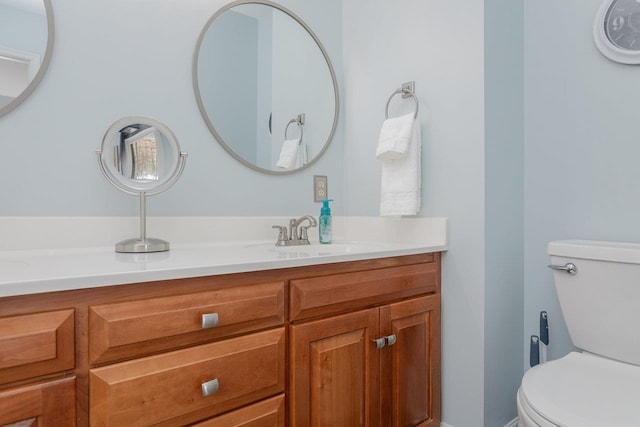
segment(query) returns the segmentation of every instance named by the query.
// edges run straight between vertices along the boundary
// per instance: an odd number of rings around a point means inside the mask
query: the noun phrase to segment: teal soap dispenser
[[[334,199],[324,199],[322,201],[323,205],[320,212],[319,223],[319,240],[321,244],[330,244],[332,240],[332,223],[331,210],[329,204]]]

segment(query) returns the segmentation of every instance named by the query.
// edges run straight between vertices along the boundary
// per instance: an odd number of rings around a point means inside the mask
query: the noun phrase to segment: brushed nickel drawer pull
[[[372,339],[372,343],[373,341],[376,345],[377,350],[378,349],[382,349],[386,344],[386,338],[384,337],[376,339]]]
[[[218,379],[214,379],[212,380],[201,384],[202,389],[202,393],[203,397],[206,397],[216,393],[219,389],[219,384]]]
[[[388,346],[391,346],[395,344],[397,340],[397,338],[395,334],[392,334],[387,336],[386,335],[385,339]]]
[[[202,327],[203,329],[210,328],[217,326],[219,319],[218,313],[210,313],[208,314],[203,314],[202,317]]]

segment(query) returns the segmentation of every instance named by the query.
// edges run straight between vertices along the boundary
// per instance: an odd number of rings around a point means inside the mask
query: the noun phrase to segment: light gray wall
[[[523,64],[523,2],[511,0],[485,0],[485,212],[485,261],[486,265],[485,288],[485,322],[484,397],[485,403],[484,426],[491,427],[503,426],[516,417],[516,395],[522,375],[523,343],[523,223],[524,189]]]
[[[525,270],[525,336],[537,333],[538,311],[548,310],[550,318],[550,358],[560,358],[572,348],[557,300],[551,274],[548,268],[547,243],[552,240],[574,238],[627,241],[640,241],[640,167],[640,133],[638,129],[638,101],[640,97],[640,69],[636,66],[622,65],[608,60],[599,53],[592,40],[592,24],[602,0],[525,1]]]
[[[189,155],[184,175],[174,188],[147,201],[149,215],[224,215],[229,216],[318,214],[320,205],[313,202],[313,174],[328,175],[336,215],[342,214],[343,144],[340,127],[336,139],[322,159],[304,172],[285,176],[272,176],[252,171],[232,158],[217,144],[200,116],[193,92],[191,76],[192,59],[197,39],[208,18],[226,2],[219,0],[192,0],[187,8],[181,0],[159,2],[148,0],[136,1],[118,0],[94,2],[79,0],[56,0],[53,5],[56,29],[56,41],[53,58],[41,84],[22,105],[0,119],[0,133],[5,161],[0,176],[4,184],[0,188],[0,215],[136,215],[137,200],[112,188],[99,173],[95,153],[107,128],[122,116],[143,115],[155,117],[172,129]],[[314,2],[302,0],[282,0],[282,4],[293,9],[318,35],[329,52],[338,75],[342,74],[341,0]]]
[[[484,279],[484,139],[483,0],[465,0],[452,2],[365,0],[343,1],[345,108],[345,194],[347,212],[352,215],[379,215],[380,164],[375,158],[375,150],[388,96],[404,82],[414,80],[420,103],[420,119],[423,137],[423,216],[445,216],[450,219],[449,250],[443,257],[443,354],[443,420],[454,427],[476,427],[482,425],[484,417]],[[393,101],[393,108],[399,108],[403,102],[398,98]],[[409,110],[414,105],[405,101]]]

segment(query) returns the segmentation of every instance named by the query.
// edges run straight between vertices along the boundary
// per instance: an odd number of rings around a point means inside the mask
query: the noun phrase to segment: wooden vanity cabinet
[[[17,427],[67,427],[75,425],[76,419],[76,386],[74,377],[61,378],[63,379],[45,381],[33,384],[0,390],[0,426]]]
[[[70,309],[0,317],[0,385],[68,370],[73,370],[75,366],[74,336],[74,310]]]
[[[89,306],[89,357],[91,365],[100,365],[89,370],[90,426],[136,427],[185,425],[250,404],[285,391],[285,377],[284,280],[263,283],[243,284],[191,293]]]
[[[292,313],[298,313],[300,320],[294,321],[290,329],[290,364],[291,368],[290,407],[291,426],[298,427],[343,426],[440,426],[440,325],[439,258],[429,263],[318,278],[291,282],[292,301],[309,301],[301,304],[292,303]],[[322,314],[322,318],[306,320],[305,315]],[[384,304],[407,295],[415,295],[397,302]],[[346,309],[364,308],[371,305],[372,307],[341,314]],[[295,305],[308,306],[309,310],[296,310]],[[307,293],[325,296],[311,299]]]
[[[91,426],[166,426],[189,425],[238,412],[237,420],[250,419],[246,414],[256,414],[264,419],[274,419],[275,408],[258,404],[278,395],[284,400],[286,364],[285,315],[286,284],[281,273],[248,273],[133,284],[0,298],[0,426],[86,427]],[[284,419],[283,408],[275,418]],[[215,379],[218,384],[217,390],[210,385]]]
[[[302,267],[114,286],[0,298],[0,427],[194,426],[200,427],[437,426],[440,416],[440,254],[434,253]],[[377,348],[376,340],[385,342],[385,347]]]
[[[89,306],[89,358],[92,365],[135,357],[178,347],[191,345],[197,342],[227,337],[284,324],[284,281],[269,282],[211,290],[194,293]]]
[[[378,371],[380,360],[380,354],[372,342],[378,335],[378,309],[370,309],[297,325],[291,327],[291,360],[290,417],[292,426],[375,426],[379,417],[379,394],[380,384]]]
[[[284,393],[276,396],[225,414],[199,423],[193,424],[192,427],[281,427],[285,426],[285,398]]]
[[[163,354],[97,368],[90,371],[90,387],[91,403],[90,418],[92,426],[121,426],[134,427],[156,425],[182,425],[249,404],[284,391],[284,364],[285,356],[284,327]]]
[[[381,366],[380,422],[381,426],[425,426],[433,427],[440,426],[441,390],[441,338],[440,295],[436,294],[413,299],[381,307],[380,312],[381,337],[394,337],[394,343],[387,341],[387,345],[380,350]]]
[[[76,416],[76,393],[75,377],[70,374],[75,367],[75,338],[74,309],[60,310],[28,313],[17,315],[0,317],[0,426],[24,427],[29,426],[42,426],[65,427],[74,425]]]

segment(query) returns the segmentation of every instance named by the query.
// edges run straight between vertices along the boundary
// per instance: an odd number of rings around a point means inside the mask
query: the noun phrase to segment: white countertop
[[[20,251],[0,253],[0,297],[151,281],[216,275],[361,260],[441,251],[447,248],[439,243],[434,245],[379,242],[338,242],[328,245],[315,244],[307,246],[275,247],[273,242],[248,241],[208,244],[194,244],[176,245],[166,252],[143,254],[127,254],[115,253],[113,248],[102,248],[26,251]]]
[[[113,246],[103,246],[79,248],[42,249],[0,250],[0,297],[87,288],[133,283],[266,270],[436,252],[447,250],[446,237],[446,220],[426,222],[394,222],[382,232],[372,233],[377,240],[356,240],[336,239],[330,245],[321,245],[316,242],[308,246],[275,247],[273,239],[268,240],[188,241],[181,243],[171,243],[171,251],[145,254],[123,254],[115,252]],[[407,235],[415,237],[416,233],[420,236],[419,241],[408,241]],[[371,225],[370,220],[358,220],[358,224]],[[352,223],[350,229],[355,229],[359,226]],[[354,233],[344,233],[349,239]]]

